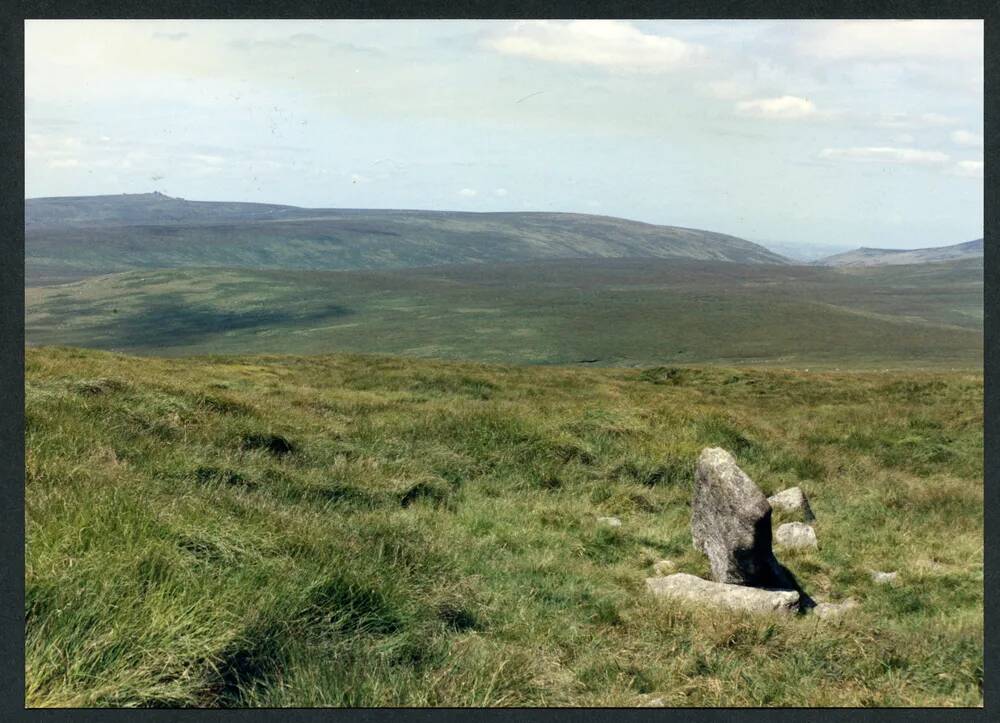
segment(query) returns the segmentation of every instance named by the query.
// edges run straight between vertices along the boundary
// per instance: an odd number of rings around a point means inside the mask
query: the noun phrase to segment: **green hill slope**
[[[906,265],[975,259],[982,261],[984,254],[984,240],[980,238],[972,241],[947,246],[908,250],[868,248],[864,247],[826,257],[814,262],[818,265],[850,267],[860,267],[894,265]]]
[[[679,363],[774,364],[786,366],[982,366],[982,266],[947,264],[844,272],[822,268],[693,261],[604,259],[451,267],[379,272],[323,272],[199,269],[129,272],[57,287],[28,289],[26,335],[31,344],[65,344],[166,355],[198,353],[288,353],[371,352],[523,363],[592,363],[614,365]]]
[[[28,706],[541,706],[640,706],[656,700],[667,706],[977,706],[983,703],[982,375],[954,373],[811,373],[724,369],[604,370],[489,366],[369,357],[132,358],[75,349],[28,349],[26,363],[25,695]],[[840,622],[742,617],[653,602],[643,585],[655,562],[668,557],[680,571],[707,577],[708,561],[691,547],[689,509],[694,457],[708,444],[727,447],[767,493],[800,484],[817,516],[818,549],[777,554],[818,601],[854,597],[861,606]],[[899,571],[896,585],[874,585],[872,569]],[[622,519],[617,529],[598,524],[604,514]]]
[[[473,213],[391,210],[311,209],[259,204],[192,202],[154,194],[26,200],[26,277],[29,287],[133,269],[191,267],[235,267],[253,269],[381,269],[468,263],[496,263],[565,258],[670,258],[713,259],[745,263],[783,263],[787,260],[761,246],[729,235],[699,230],[649,224],[602,216],[556,213]]]

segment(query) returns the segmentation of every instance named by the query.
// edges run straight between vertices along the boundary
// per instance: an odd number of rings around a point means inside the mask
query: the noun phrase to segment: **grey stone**
[[[777,493],[767,498],[768,502],[773,510],[779,510],[790,513],[798,513],[802,515],[804,521],[808,522],[816,520],[804,492],[800,488],[796,486]]]
[[[612,527],[619,527],[623,524],[620,519],[616,517],[604,516],[597,518],[598,524],[606,525]]]
[[[873,581],[878,584],[889,584],[893,582],[897,579],[898,575],[895,571],[891,572],[873,571],[871,575]]]
[[[798,522],[792,522],[780,525],[774,533],[774,542],[784,547],[795,548],[813,548],[817,547],[817,539],[814,529],[809,525]]]
[[[676,573],[669,576],[646,578],[647,587],[655,596],[688,602],[699,606],[757,613],[791,613],[798,610],[800,601],[799,593],[793,590],[775,590],[758,588],[708,581],[687,573]]]
[[[821,602],[816,604],[812,611],[819,618],[825,620],[832,620],[840,618],[846,613],[851,610],[859,607],[859,603],[852,598],[848,598],[839,603]]]
[[[712,579],[718,582],[760,587],[793,588],[794,584],[775,559],[772,547],[771,508],[761,490],[737,465],[732,455],[720,448],[705,448],[697,461],[695,490],[692,505],[691,530],[695,548],[707,555],[711,566]]]

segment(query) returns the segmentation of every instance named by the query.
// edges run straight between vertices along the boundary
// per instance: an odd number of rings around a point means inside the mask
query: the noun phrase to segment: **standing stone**
[[[720,448],[705,448],[698,458],[695,489],[692,505],[691,529],[694,546],[709,557],[713,581],[759,587],[794,589],[794,583],[776,561],[772,550],[771,507],[761,490],[737,465],[732,455]]]
[[[814,529],[809,525],[799,522],[792,522],[780,525],[776,530],[774,534],[774,542],[780,546],[792,548],[817,548],[817,538]]]
[[[784,512],[795,513],[800,513],[806,522],[814,521],[815,517],[804,493],[800,488],[796,486],[777,493],[767,499],[773,510],[780,510]]]

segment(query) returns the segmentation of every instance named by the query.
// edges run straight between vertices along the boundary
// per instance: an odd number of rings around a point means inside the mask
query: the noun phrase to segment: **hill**
[[[981,706],[983,701],[983,375],[955,373],[818,373],[710,368],[612,370],[490,366],[357,356],[154,359],[48,347],[26,350],[25,702],[29,706],[642,706],[657,700],[668,706]],[[655,562],[668,557],[679,571],[707,577],[708,562],[691,544],[689,520],[694,458],[710,444],[727,447],[767,494],[795,484],[803,487],[815,512],[819,549],[777,553],[810,595],[819,600],[854,597],[861,606],[840,622],[747,617],[657,603],[644,589]],[[873,585],[870,570],[899,571],[896,585]],[[618,516],[621,527],[600,526],[604,515]]]
[[[819,265],[834,266],[860,266],[905,265],[983,258],[984,253],[983,238],[949,246],[907,250],[867,248],[863,247],[855,250],[829,256],[814,262]]]
[[[254,269],[388,269],[464,263],[501,263],[564,258],[681,258],[753,263],[786,263],[785,258],[749,241],[710,231],[655,225],[604,216],[564,213],[468,213],[439,211],[312,209],[263,204],[195,202],[155,194],[29,199],[25,203],[26,284],[31,287],[135,269],[193,267],[232,267]]]
[[[536,364],[594,363],[606,366],[707,363],[798,366],[982,366],[983,265],[971,261],[918,266],[841,270],[824,268],[679,260],[591,259],[535,262],[531,264],[485,264],[390,271],[315,272],[196,269],[127,272],[60,286],[27,289],[26,338],[30,344],[68,344],[148,354],[370,352]]]

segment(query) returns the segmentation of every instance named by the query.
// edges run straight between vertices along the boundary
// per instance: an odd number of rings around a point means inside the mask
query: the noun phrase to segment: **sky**
[[[28,197],[152,192],[195,200],[255,201],[320,207],[582,212],[724,232],[763,243],[906,248],[952,244],[983,236],[983,24],[981,20],[702,21],[342,21],[93,21],[57,20],[25,23],[25,184]]]

